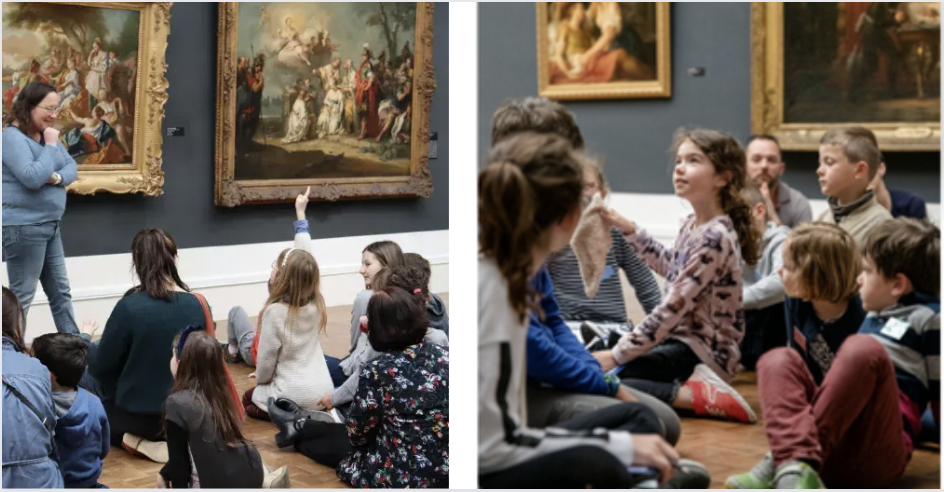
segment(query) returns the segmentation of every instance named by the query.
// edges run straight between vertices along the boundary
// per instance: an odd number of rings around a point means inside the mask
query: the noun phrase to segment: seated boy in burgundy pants
[[[771,452],[750,472],[730,477],[725,484],[730,488],[818,488],[824,484],[831,488],[885,488],[901,477],[912,454],[923,411],[931,403],[936,422],[940,416],[940,383],[939,379],[940,331],[939,299],[940,231],[930,222],[901,218],[880,223],[868,236],[862,250],[863,270],[858,279],[863,306],[869,313],[858,334],[850,336],[842,343],[821,385],[817,386],[801,358],[790,348],[777,349],[762,358],[758,367],[759,390]]]

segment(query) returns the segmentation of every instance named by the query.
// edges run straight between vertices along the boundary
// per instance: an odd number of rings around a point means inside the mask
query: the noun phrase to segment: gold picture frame
[[[409,172],[396,176],[352,176],[325,178],[304,177],[289,179],[236,179],[237,157],[237,65],[239,57],[249,53],[237,53],[240,4],[233,2],[222,2],[219,7],[218,36],[215,173],[214,203],[219,206],[231,207],[253,203],[292,202],[299,192],[311,185],[311,200],[335,201],[340,200],[431,196],[433,189],[429,167],[430,113],[432,98],[436,85],[432,60],[434,2],[416,2],[414,35],[407,41],[413,43],[412,64],[412,96],[409,140]],[[272,9],[284,5],[304,5],[268,3],[267,8]]]
[[[619,81],[584,83],[552,83],[553,71],[551,66],[552,62],[550,27],[552,12],[550,7],[553,2],[537,2],[537,33],[538,89],[541,96],[557,100],[612,99],[635,98],[671,98],[671,57],[670,2],[652,2],[654,17],[649,28],[655,44],[655,52],[651,57],[655,67],[646,68],[652,72],[652,79],[633,81]]]
[[[875,132],[881,150],[898,151],[917,151],[940,150],[940,120],[916,122],[874,122],[866,120],[834,123],[810,122],[785,122],[785,23],[783,2],[753,2],[751,8],[751,66],[752,84],[751,111],[752,133],[775,135],[784,150],[812,151],[819,149],[819,141],[826,131],[832,128],[853,125],[864,126]],[[843,19],[845,29],[856,23]]]
[[[131,163],[115,162],[104,164],[78,163],[78,178],[67,189],[75,194],[92,195],[101,192],[121,194],[138,193],[150,196],[158,196],[163,193],[162,148],[161,126],[164,114],[164,106],[168,97],[168,82],[165,76],[166,66],[165,55],[170,28],[171,2],[62,2],[54,4],[24,4],[35,10],[25,15],[32,18],[26,25],[36,25],[39,32],[55,32],[55,25],[41,22],[42,9],[49,8],[61,9],[63,5],[103,9],[131,10],[139,13],[137,51],[134,60],[109,60],[123,63],[129,73],[134,66],[133,81],[133,126],[129,130],[126,109],[119,112],[124,131],[130,130],[131,148],[122,157],[131,156]],[[102,51],[115,50],[106,43]],[[15,4],[7,4],[11,9],[19,6]],[[124,106],[130,101],[120,100]],[[70,39],[69,47],[75,41]]]

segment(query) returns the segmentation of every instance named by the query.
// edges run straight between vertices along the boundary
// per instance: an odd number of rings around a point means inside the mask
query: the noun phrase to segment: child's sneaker
[[[756,423],[756,415],[746,400],[732,387],[719,377],[709,368],[702,363],[695,367],[695,372],[704,381],[690,381],[684,385],[692,389],[694,396],[693,407],[697,415],[709,415],[745,423]]]
[[[275,470],[270,467],[263,461],[264,473],[264,479],[262,488],[266,489],[277,488],[290,488],[290,480],[287,466],[283,466]]]
[[[589,321],[585,321],[581,323],[580,330],[581,336],[585,345],[589,345],[595,338],[599,338],[601,340],[606,340],[609,334],[607,330]]]
[[[122,447],[131,454],[145,457],[155,462],[164,464],[168,462],[169,456],[166,442],[156,442],[147,440],[129,433],[125,433],[122,440]]]
[[[243,360],[238,350],[237,350],[235,354],[230,352],[230,346],[228,342],[222,342],[221,346],[223,353],[223,358],[225,362],[230,363],[238,363]]]
[[[775,476],[775,470],[773,464],[772,454],[769,451],[753,469],[746,473],[731,476],[726,479],[725,483],[725,487],[729,489],[772,489]]]
[[[826,489],[818,474],[809,464],[798,461],[790,461],[780,465],[777,469],[773,484],[773,488],[780,489]]]

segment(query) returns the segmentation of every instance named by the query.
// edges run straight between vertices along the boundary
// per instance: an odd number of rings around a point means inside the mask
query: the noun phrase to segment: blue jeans
[[[347,378],[340,366],[340,359],[330,356],[325,356],[325,358],[332,381],[335,387],[336,388],[342,385],[347,379]]]
[[[74,314],[59,221],[53,221],[39,224],[2,227],[2,260],[6,262],[11,291],[15,294],[23,307],[25,316],[34,298],[37,282],[40,282],[49,301],[54,322],[58,332],[79,334]]]

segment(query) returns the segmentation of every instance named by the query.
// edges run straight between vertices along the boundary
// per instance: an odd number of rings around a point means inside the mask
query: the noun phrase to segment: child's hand
[[[612,350],[608,350],[604,351],[594,352],[591,354],[597,359],[600,364],[601,368],[603,372],[607,372],[617,367],[617,363],[613,354]]]
[[[331,410],[333,407],[332,395],[333,394],[329,393],[320,399],[319,403],[326,411]]]
[[[635,234],[636,230],[635,223],[625,218],[613,209],[603,208],[600,212],[600,217],[602,218],[604,225],[610,228],[614,227],[620,230],[625,235],[630,235]]]
[[[167,488],[167,484],[160,473],[158,473],[157,483],[156,484],[156,488],[161,489],[165,489]]]
[[[94,340],[99,330],[99,326],[96,322],[92,321],[85,321],[82,326],[81,333],[89,335],[90,339]]]
[[[298,220],[305,220],[305,212],[310,194],[310,186],[308,186],[305,192],[297,196],[295,203],[296,214]]]

